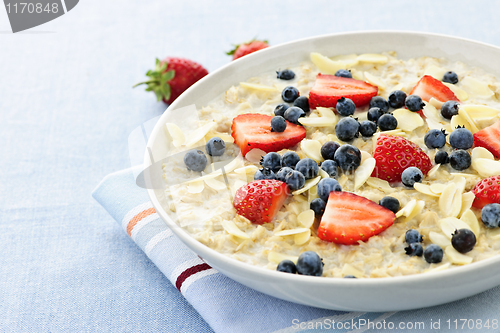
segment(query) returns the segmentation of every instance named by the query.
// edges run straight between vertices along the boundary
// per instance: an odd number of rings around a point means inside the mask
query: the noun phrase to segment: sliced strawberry
[[[373,156],[376,161],[376,165],[371,177],[377,177],[392,183],[401,181],[401,175],[404,170],[409,167],[416,167],[420,169],[425,176],[433,166],[430,159],[422,150],[418,145],[399,136],[390,136],[382,133],[377,139]]]
[[[328,75],[318,74],[314,85],[309,94],[309,105],[311,109],[318,107],[336,107],[337,101],[342,97],[351,99],[357,107],[358,107],[368,104],[371,98],[377,95],[379,88],[363,81],[357,80],[351,78],[339,77],[332,75]]]
[[[288,186],[283,181],[265,179],[253,181],[243,186],[236,191],[233,204],[238,214],[243,216],[250,220],[252,223],[259,224],[267,223],[272,221],[276,214],[280,209],[290,192]]]
[[[335,191],[330,193],[325,210],[318,229],[318,237],[323,240],[340,244],[351,245],[356,244],[360,241],[366,241],[371,237],[380,233],[392,225],[396,217],[392,211],[365,198],[349,192],[339,192]]]
[[[472,191],[476,195],[472,206],[476,208],[481,209],[487,204],[496,203],[500,204],[500,176],[494,176],[487,178],[483,179],[476,184]]]
[[[234,118],[231,129],[231,134],[237,144],[240,148],[243,155],[252,149],[257,148],[267,152],[277,151],[294,146],[306,137],[306,131],[304,127],[287,122],[287,126],[285,132],[271,132],[271,122],[272,116],[257,114],[243,114]]]
[[[474,139],[474,146],[484,147],[492,153],[496,158],[500,158],[500,121],[497,121],[496,123],[477,132],[473,135]]]
[[[453,100],[459,102],[458,98],[457,98],[453,92],[440,81],[436,79],[429,75],[424,75],[410,92],[410,95],[417,95],[423,100],[428,102],[432,97],[442,102]]]

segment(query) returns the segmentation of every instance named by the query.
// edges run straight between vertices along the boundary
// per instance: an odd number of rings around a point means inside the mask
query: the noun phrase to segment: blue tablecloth
[[[131,86],[144,78],[145,71],[154,65],[154,58],[170,55],[185,56],[201,63],[211,72],[231,60],[223,54],[235,43],[258,37],[268,39],[273,45],[300,38],[334,32],[381,29],[429,31],[459,36],[500,45],[499,3],[480,1],[441,1],[395,2],[386,0],[338,2],[327,1],[289,2],[254,1],[247,4],[235,1],[112,1],[83,0],[69,13],[53,21],[22,33],[11,34],[6,12],[0,9],[0,220],[3,226],[0,238],[0,332],[210,332],[211,328],[91,196],[91,192],[106,174],[130,167],[127,138],[133,129],[164,111],[165,106],[140,88],[133,90]]]

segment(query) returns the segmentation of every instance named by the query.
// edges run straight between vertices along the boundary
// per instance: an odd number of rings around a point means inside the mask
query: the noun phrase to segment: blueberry
[[[402,182],[405,186],[412,187],[413,187],[416,182],[417,182],[421,183],[423,178],[423,174],[419,168],[415,167],[408,167],[403,171],[401,176]]]
[[[278,153],[274,152],[270,152],[263,156],[260,162],[263,168],[269,168],[274,172],[278,172],[280,169],[282,165],[281,164],[281,157]]]
[[[481,211],[481,219],[484,225],[488,228],[498,228],[500,225],[500,204],[494,203],[490,204],[488,204],[483,207]]]
[[[349,116],[354,114],[356,106],[352,100],[348,98],[341,97],[337,102],[336,107],[337,112],[342,116]]]
[[[458,128],[454,130],[453,130],[449,138],[450,145],[455,149],[462,149],[466,150],[472,147],[474,141],[472,133],[467,129],[465,128]]]
[[[436,148],[440,148],[444,146],[446,142],[446,135],[444,130],[432,129],[425,134],[424,138],[424,142],[427,147],[431,149]]]
[[[317,185],[317,193],[319,197],[320,198],[327,203],[330,192],[337,191],[342,191],[342,189],[338,181],[332,178],[322,178]]]
[[[367,119],[376,123],[377,123],[380,117],[384,114],[385,114],[380,108],[376,107],[372,108],[370,108],[367,113]]]
[[[279,263],[277,267],[277,271],[289,273],[294,274],[298,271],[297,270],[295,263],[293,261],[286,259]]]
[[[455,72],[451,71],[449,71],[444,74],[442,81],[445,82],[449,83],[454,84],[458,83],[458,76]]]
[[[285,182],[292,191],[295,191],[304,187],[305,183],[305,178],[303,174],[295,170],[290,171],[285,177]]]
[[[283,118],[285,111],[290,107],[287,104],[278,104],[275,108],[274,112],[275,116],[282,116]]]
[[[290,103],[294,102],[299,96],[300,94],[297,88],[296,88],[292,86],[289,86],[285,87],[281,94],[282,98],[285,102]]]
[[[439,263],[442,261],[443,255],[443,251],[441,247],[435,244],[428,245],[425,249],[423,254],[425,259],[428,263]]]
[[[353,275],[347,275],[343,277],[346,278],[352,278],[356,279],[357,278]]]
[[[404,248],[407,255],[421,257],[423,254],[423,248],[421,244],[417,243],[410,243],[409,246]]]
[[[279,180],[285,182],[286,176],[289,173],[293,171],[293,169],[289,167],[283,167],[275,174],[276,176],[276,180]]]
[[[276,179],[275,173],[269,168],[264,168],[256,171],[254,175],[254,180],[271,179]]]
[[[329,176],[329,177],[336,178],[338,175],[338,167],[337,163],[333,160],[326,160],[321,163],[321,169],[326,172]]]
[[[438,151],[435,156],[435,163],[438,164],[445,164],[449,163],[449,157],[447,152],[445,151]]]
[[[287,126],[287,124],[286,119],[281,116],[276,116],[271,119],[271,127],[273,132],[284,132]]]
[[[337,164],[341,170],[345,172],[349,172],[353,171],[357,169],[361,163],[361,154],[359,149],[354,146],[347,144],[340,146],[335,153],[334,159]]]
[[[380,96],[375,96],[373,97],[372,97],[369,103],[369,108],[377,107],[380,108],[381,111],[385,113],[386,112],[389,110],[389,104],[387,100]]]
[[[410,95],[406,97],[405,101],[405,105],[407,108],[409,110],[413,112],[417,112],[421,110],[425,105],[420,97],[416,95]]]
[[[360,122],[359,130],[360,134],[364,137],[371,137],[377,130],[377,125],[375,122],[367,120]]]
[[[315,161],[310,158],[305,158],[301,160],[296,164],[295,169],[303,175],[304,175],[305,179],[309,179],[314,178],[318,175],[319,169],[318,165]]]
[[[294,106],[301,108],[304,112],[309,112],[310,110],[308,97],[302,96],[301,96],[294,100]]]
[[[338,77],[352,78],[352,74],[350,70],[340,69],[334,75]]]
[[[324,201],[320,198],[316,198],[312,200],[310,204],[310,209],[314,211],[316,216],[317,215],[319,216],[323,215],[326,206],[326,202]]]
[[[188,170],[190,170],[200,172],[204,170],[207,164],[207,158],[205,154],[200,150],[193,149],[193,150],[188,151],[184,156],[184,162]]]
[[[217,137],[212,137],[206,144],[206,152],[211,156],[220,156],[224,154],[225,150],[225,143],[221,138]]]
[[[423,238],[417,230],[413,229],[410,229],[406,231],[405,236],[405,242],[409,244],[414,243],[419,243],[423,241]]]
[[[458,252],[462,253],[466,253],[472,250],[476,243],[476,237],[474,233],[469,229],[464,228],[464,229],[455,230],[452,236],[451,241],[452,245]]]
[[[300,160],[300,158],[298,154],[292,151],[287,151],[289,152],[284,153],[282,157],[282,163],[281,163],[283,167],[289,167],[293,169]]]
[[[471,163],[471,157],[469,153],[467,151],[463,150],[454,150],[449,156],[449,161],[452,168],[456,170],[461,171],[466,169],[470,167]]]
[[[320,151],[322,156],[325,160],[333,159],[336,151],[340,146],[337,142],[332,141],[328,141],[322,146]]]
[[[295,73],[291,70],[290,69],[286,69],[284,70],[275,72],[277,73],[277,78],[283,80],[291,80],[295,77]]]
[[[451,100],[446,102],[441,106],[441,114],[444,118],[449,119],[453,118],[451,117],[458,114],[459,110],[459,103]]]
[[[350,141],[354,139],[354,138],[358,136],[359,128],[359,124],[357,120],[351,117],[345,117],[347,118],[343,118],[336,124],[335,129],[336,136],[341,140],[344,141]]]
[[[301,254],[298,259],[296,265],[298,274],[304,275],[315,276],[321,276],[323,272],[323,268],[324,264],[318,254],[312,251],[306,251]]]
[[[297,107],[293,106],[295,107],[290,107],[286,110],[284,114],[284,118],[288,121],[295,124],[298,124],[298,120],[300,117],[304,117],[306,114],[301,108]]]
[[[391,92],[388,98],[388,100],[389,106],[396,109],[405,106],[405,100],[407,96],[406,93],[401,90],[396,90]]]
[[[379,127],[381,131],[385,131],[392,130],[396,129],[398,124],[397,119],[391,114],[383,114],[378,120],[377,124]]]
[[[386,196],[379,201],[379,205],[380,205],[386,208],[395,213],[397,213],[398,212],[400,208],[400,204],[399,200],[395,198],[390,196]]]

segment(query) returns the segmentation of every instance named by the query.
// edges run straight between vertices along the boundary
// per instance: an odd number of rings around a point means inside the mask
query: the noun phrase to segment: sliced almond
[[[344,264],[342,268],[341,273],[343,276],[350,275],[357,277],[360,277],[364,275],[362,271],[350,264],[346,263],[347,264]]]
[[[457,86],[457,85],[445,82],[441,82],[450,89],[460,101],[466,101],[469,97],[468,93],[464,90]]]
[[[345,62],[341,61],[336,61],[329,59],[329,58],[318,53],[312,52],[314,53],[310,53],[310,58],[314,65],[318,68],[321,73],[325,74],[329,74],[333,75],[334,74],[340,69],[347,69],[347,66]]]
[[[319,176],[321,176],[323,178],[330,178],[330,177],[326,171],[325,171],[321,168],[319,168]]]
[[[497,228],[493,229],[489,229],[486,231],[487,235],[487,238],[495,240],[500,240],[500,228]]]
[[[414,199],[410,200],[405,206],[396,213],[396,217],[407,216],[411,214],[417,203],[418,202]]]
[[[240,86],[245,88],[248,89],[253,90],[257,92],[262,92],[269,93],[276,92],[278,91],[276,87],[268,86],[260,84],[251,83],[245,82],[240,82]]]
[[[476,124],[470,116],[465,110],[462,106],[459,106],[459,115],[463,117],[467,122],[470,128],[470,131],[474,134],[479,131],[479,130]],[[467,126],[466,127],[467,129]]]
[[[305,183],[304,187],[300,189],[293,192],[292,191],[292,195],[298,195],[308,190],[319,182],[322,177],[320,176],[317,177],[312,179],[310,179],[305,181]]]
[[[445,248],[445,253],[448,259],[451,263],[456,264],[462,265],[471,263],[473,259],[473,258],[467,255],[461,254],[450,245]]]
[[[396,191],[394,188],[392,188],[388,182],[384,180],[377,178],[373,177],[369,177],[366,181],[366,183],[372,187],[376,188],[385,193],[392,193]]]
[[[437,232],[432,231],[430,232],[429,233],[429,238],[432,243],[438,245],[442,247],[445,247],[451,245],[451,236],[446,236],[441,233],[437,233]]]
[[[322,145],[319,141],[315,140],[314,140],[305,139],[301,141],[300,146],[305,155],[310,158],[319,163],[323,161],[324,160],[321,154],[321,149]]]
[[[387,86],[386,85],[382,80],[380,77],[377,77],[365,71],[364,74],[365,80],[369,83],[373,85],[378,87],[381,90],[385,90]]]
[[[491,159],[489,160],[494,160],[494,156],[490,151],[483,147],[474,147],[476,148],[472,149],[471,155],[472,163],[473,163],[475,159],[482,158]]]
[[[259,169],[257,166],[253,165],[248,165],[243,167],[235,169],[234,171],[235,173],[244,175],[245,174],[253,174]]]
[[[361,164],[367,159],[372,157],[373,156],[369,153],[363,150],[361,152]]]
[[[374,169],[376,164],[376,160],[371,157],[367,159],[356,169],[354,177],[354,189],[356,190],[364,184],[371,175]]]
[[[217,191],[221,191],[222,190],[227,189],[227,185],[223,182],[219,181],[214,178],[207,178],[209,179],[205,179],[205,184],[207,185],[211,188]]]
[[[439,169],[441,165],[442,164],[438,164],[434,166],[427,174],[428,177],[432,177],[436,174]]]
[[[294,241],[295,245],[302,245],[306,243],[310,240],[311,235],[311,231],[309,230],[302,233],[296,234],[294,237]]]
[[[479,119],[491,118],[498,117],[500,114],[500,110],[487,106],[481,105],[464,105],[462,107],[467,114],[474,120]]]
[[[364,54],[362,54],[357,57],[357,60],[361,62],[377,64],[384,64],[388,62],[388,57],[384,55],[380,54],[368,53]]]
[[[216,124],[215,122],[210,122],[200,127],[194,131],[195,132],[189,134],[189,138],[186,142],[186,147],[191,147],[197,143],[204,138],[207,134]]]
[[[229,173],[233,171],[237,168],[241,167],[244,165],[243,158],[239,155],[235,158],[228,164],[223,167],[224,171],[224,172]],[[199,181],[203,181],[210,178],[214,178],[218,176],[222,175],[222,169],[218,169],[215,171],[205,175],[185,182],[187,184]],[[212,167],[208,167],[212,170],[214,169],[213,166]]]
[[[463,216],[464,213],[472,207],[472,204],[475,198],[475,197],[474,193],[469,191],[470,192],[463,193],[462,196],[462,208],[460,214],[460,216]]]
[[[213,137],[218,137],[227,143],[232,143],[234,142],[234,138],[230,135],[226,133],[216,132],[210,131],[205,138],[207,141]]]
[[[236,180],[231,188],[231,189],[233,196],[233,198],[235,194],[238,189],[247,184],[247,182],[237,179],[239,180]]]
[[[447,184],[434,183],[429,186],[431,191],[436,194],[441,194],[447,185]]]
[[[203,191],[204,187],[204,182],[203,180],[199,180],[194,182],[188,184],[188,185],[187,189],[188,193],[195,194],[200,193]]]
[[[393,111],[393,115],[397,120],[398,124],[398,128],[407,132],[411,132],[420,126],[424,125],[424,121],[418,113],[409,111],[409,110],[401,108]]]
[[[251,149],[245,156],[245,158],[249,161],[253,163],[260,163],[261,160],[264,155],[268,154],[264,151],[260,149]]]
[[[407,223],[408,222],[416,216],[422,212],[425,205],[425,202],[421,200],[418,200],[416,203],[415,207],[412,210],[406,217],[403,221],[403,223]]]
[[[458,191],[456,184],[450,182],[445,188],[441,194],[439,200],[439,205],[440,209],[444,216],[449,217],[456,217],[460,212],[462,204],[462,196],[461,198],[462,193]]]
[[[337,61],[341,61],[345,63],[348,67],[351,67],[356,65],[359,63],[358,56],[357,54],[348,54],[344,55],[339,55],[331,57],[329,58],[332,60]]]
[[[306,228],[295,228],[297,229],[292,229],[279,231],[275,233],[274,232],[274,236],[281,236],[279,237],[294,235],[308,231],[310,231],[310,229]]]
[[[472,230],[470,226],[465,222],[459,219],[452,217],[448,217],[438,221],[439,226],[443,232],[446,236],[450,235],[450,237],[454,234],[455,230],[463,229],[467,229]]]
[[[437,108],[433,105],[427,102],[422,110],[422,111],[426,118],[427,119],[431,119],[438,123],[439,123],[444,120],[440,114],[440,113]]]
[[[439,197],[440,195],[435,193],[431,190],[429,185],[424,184],[420,183],[415,183],[414,185],[414,189],[419,192],[427,195],[435,197]]]
[[[478,235],[480,230],[479,224],[476,215],[469,209],[467,209],[462,215],[460,219],[462,221],[466,223],[474,233],[476,235]]]
[[[455,175],[454,176],[453,181],[455,184],[458,192],[463,193],[464,190],[466,185],[466,179],[461,175],[463,174],[457,174]]]
[[[290,260],[295,263],[297,263],[298,257],[299,256],[295,256],[283,254],[274,251],[270,251],[268,254],[268,260],[273,263],[278,264],[282,261],[285,260]]]
[[[494,93],[489,87],[487,83],[478,80],[469,76],[465,76],[460,82],[460,86],[466,91],[470,93],[468,94],[484,98],[493,97]]]
[[[221,224],[226,232],[239,238],[245,239],[249,239],[251,237],[248,235],[237,227],[235,223],[231,220],[222,220]]]
[[[442,67],[439,67],[433,64],[427,65],[424,71],[424,75],[429,75],[433,77],[438,80],[442,80],[443,77],[447,70]]]
[[[183,145],[186,141],[184,133],[182,131],[179,126],[178,126],[174,123],[166,123],[167,130],[172,139],[172,141],[173,145],[177,148]]]
[[[429,101],[429,105],[430,103],[437,111],[437,109],[441,109],[441,108],[444,103],[445,102],[442,102],[433,97],[431,97]]]
[[[423,271],[427,273],[443,271],[451,267],[451,264],[449,263],[445,263],[447,264],[441,264],[437,266],[431,265],[431,268],[425,271]]]
[[[298,119],[299,123],[305,126],[316,127],[334,127],[336,124],[337,120],[336,118],[324,117],[318,117],[314,118],[310,117],[303,117]]]
[[[329,108],[321,107],[317,107],[316,109],[320,115],[322,117],[327,118],[331,118],[335,119],[335,123],[337,119],[337,115]]]
[[[474,160],[474,164],[473,167],[478,173],[481,177],[486,177],[495,176],[500,174],[500,161],[496,161],[488,159],[482,158],[478,158]]]
[[[298,222],[305,228],[309,228],[313,225],[315,217],[315,214],[313,210],[309,209],[300,213],[297,217]]]

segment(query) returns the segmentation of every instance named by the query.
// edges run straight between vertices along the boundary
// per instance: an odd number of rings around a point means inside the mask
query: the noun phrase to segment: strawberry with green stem
[[[235,60],[249,54],[265,48],[269,47],[268,41],[266,40],[261,41],[259,40],[254,39],[250,41],[245,43],[234,45],[234,48],[230,51],[225,54],[229,55],[233,55],[233,60]]]

